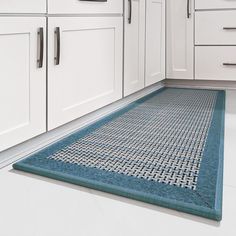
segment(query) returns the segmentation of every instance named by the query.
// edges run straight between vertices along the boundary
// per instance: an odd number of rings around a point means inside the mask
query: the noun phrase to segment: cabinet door
[[[193,0],[168,0],[167,3],[167,78],[172,79],[194,79],[193,75],[194,45],[194,19]]]
[[[165,0],[147,0],[146,15],[146,80],[145,85],[148,86],[155,83],[165,79]]]
[[[48,74],[48,126],[50,130],[75,119],[115,101],[122,97],[122,59],[123,37],[122,30],[123,22],[122,17],[56,17],[49,19],[49,31]],[[60,60],[55,60],[53,55],[58,59],[60,50]]]
[[[145,0],[125,0],[125,35],[124,66],[124,95],[126,96],[131,94],[143,88],[144,88],[144,82],[145,76],[144,72],[145,66]]]
[[[47,0],[6,0],[0,0],[0,13],[46,13],[46,8]]]
[[[0,17],[0,63],[1,67],[0,90],[0,106],[1,110],[0,123],[0,151],[8,148],[42,133],[46,131],[46,69],[45,61],[40,69],[37,59],[42,53],[44,49],[42,44],[45,40],[46,19],[35,17]],[[41,27],[41,34],[38,34],[38,31]],[[42,30],[44,30],[44,37],[43,37]]]

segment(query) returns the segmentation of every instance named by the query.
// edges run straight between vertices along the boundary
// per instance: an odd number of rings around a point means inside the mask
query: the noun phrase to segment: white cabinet
[[[46,13],[46,8],[47,0],[6,0],[0,0],[0,13]]]
[[[193,0],[166,0],[167,6],[167,59],[166,63],[167,69],[167,78],[172,79],[194,79],[194,74],[193,70],[194,66],[194,11]]]
[[[205,9],[203,10],[210,9],[227,9],[236,8],[236,1],[234,0],[195,0],[195,9]]]
[[[229,10],[225,11],[199,11],[195,13],[195,44],[198,45],[236,45],[236,11],[234,10]]]
[[[22,142],[46,131],[46,63],[44,59],[43,54],[45,55],[45,47],[43,47],[43,43],[45,44],[46,19],[38,17],[0,17],[0,63],[1,67],[0,90],[0,106],[1,110],[0,123],[0,151]],[[39,57],[43,67],[39,68],[39,62],[37,61]]]
[[[123,36],[122,32],[123,21],[122,17],[51,17],[48,23],[48,117],[48,126],[49,130],[57,127],[122,98],[122,62]]]
[[[196,11],[195,20],[195,45],[196,43],[195,52],[195,80],[213,80],[236,81],[236,34],[235,30],[236,12],[233,8],[236,8],[236,1],[220,0],[209,1],[196,0],[196,9],[203,9],[203,11]],[[227,8],[227,10],[223,9]]]
[[[97,0],[92,0],[88,1],[84,0],[48,0],[48,12],[51,14],[61,13],[78,14],[99,14],[110,13],[114,14],[115,13],[119,13],[119,14],[123,13],[123,0],[109,0],[105,1]]]
[[[165,79],[165,0],[149,0],[145,1],[137,0],[125,0],[125,36],[124,65],[124,95],[126,96],[135,92],[145,87]]]
[[[197,47],[196,48],[196,79],[199,80],[221,80],[236,81],[236,46],[199,46]]]
[[[124,95],[126,96],[131,94],[145,87],[145,71],[144,73],[145,67],[145,0],[125,0],[125,21],[124,28],[125,26],[124,55]]]
[[[146,3],[146,68],[145,85],[148,86],[155,83],[165,79],[165,0],[147,0]]]

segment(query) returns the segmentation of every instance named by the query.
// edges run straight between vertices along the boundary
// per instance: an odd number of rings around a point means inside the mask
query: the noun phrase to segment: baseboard
[[[171,79],[167,79],[165,80],[164,81],[165,87],[169,87],[184,88],[193,88],[212,89],[234,89],[235,91],[236,87],[236,81],[213,81],[207,80],[209,81],[197,80],[185,80],[177,79],[179,80]]]
[[[164,83],[158,83],[148,87],[138,92],[120,100],[112,104],[98,110],[85,116],[67,124],[56,129],[41,135],[9,149],[0,153],[0,168],[2,168],[17,161],[30,155],[40,150],[77,131],[83,127],[88,125],[120,109],[121,109],[134,101],[151,93],[164,87]]]

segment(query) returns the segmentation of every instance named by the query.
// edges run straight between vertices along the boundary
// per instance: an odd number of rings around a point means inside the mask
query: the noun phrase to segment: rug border
[[[193,204],[171,199],[165,198],[160,197],[162,196],[155,196],[155,199],[151,196],[145,196],[139,192],[132,191],[128,192],[127,189],[123,189],[120,187],[116,188],[115,186],[78,177],[73,177],[67,174],[55,172],[50,170],[46,170],[39,167],[33,167],[24,163],[24,160],[16,163],[13,166],[14,169],[21,170],[35,174],[54,179],[82,186],[91,188],[126,197],[145,202],[172,209],[177,210],[188,213],[219,221],[222,219],[222,196],[223,188],[222,184],[223,178],[223,150],[224,144],[221,138],[219,157],[219,166],[217,180],[215,202],[215,208],[213,209]],[[91,132],[90,128],[97,124],[99,122],[100,124],[99,126],[111,119],[127,111],[155,95],[167,89],[163,88],[133,102],[126,107],[118,111],[107,117],[103,118],[99,121],[94,122],[96,123],[90,125],[63,139],[59,142],[63,142],[70,137],[84,131],[87,132]],[[221,131],[224,130],[225,100],[225,91],[214,90],[222,93],[223,105],[221,115]],[[46,148],[51,149],[55,145],[59,146],[57,143]],[[44,149],[38,152],[43,152],[46,150]],[[73,143],[73,138],[69,141]],[[37,155],[36,152],[33,156]],[[27,157],[27,159],[31,157]]]

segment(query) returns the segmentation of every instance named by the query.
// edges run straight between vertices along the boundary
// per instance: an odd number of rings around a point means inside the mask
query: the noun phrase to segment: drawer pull
[[[236,27],[223,27],[223,30],[236,30]]]
[[[37,60],[38,68],[42,68],[43,67],[44,47],[44,34],[43,29],[41,26],[38,31],[39,45],[39,55]]]
[[[61,48],[60,43],[60,28],[58,27],[56,27],[55,30],[54,34],[55,32],[55,34],[56,50],[54,59],[55,61],[55,65],[59,65],[60,61],[60,46]]]
[[[190,0],[187,0],[187,18],[189,19],[191,17],[190,6]]]
[[[129,11],[128,24],[131,24],[132,22],[132,0],[128,0],[129,4]]]
[[[236,63],[223,63],[223,66],[236,66]]]

